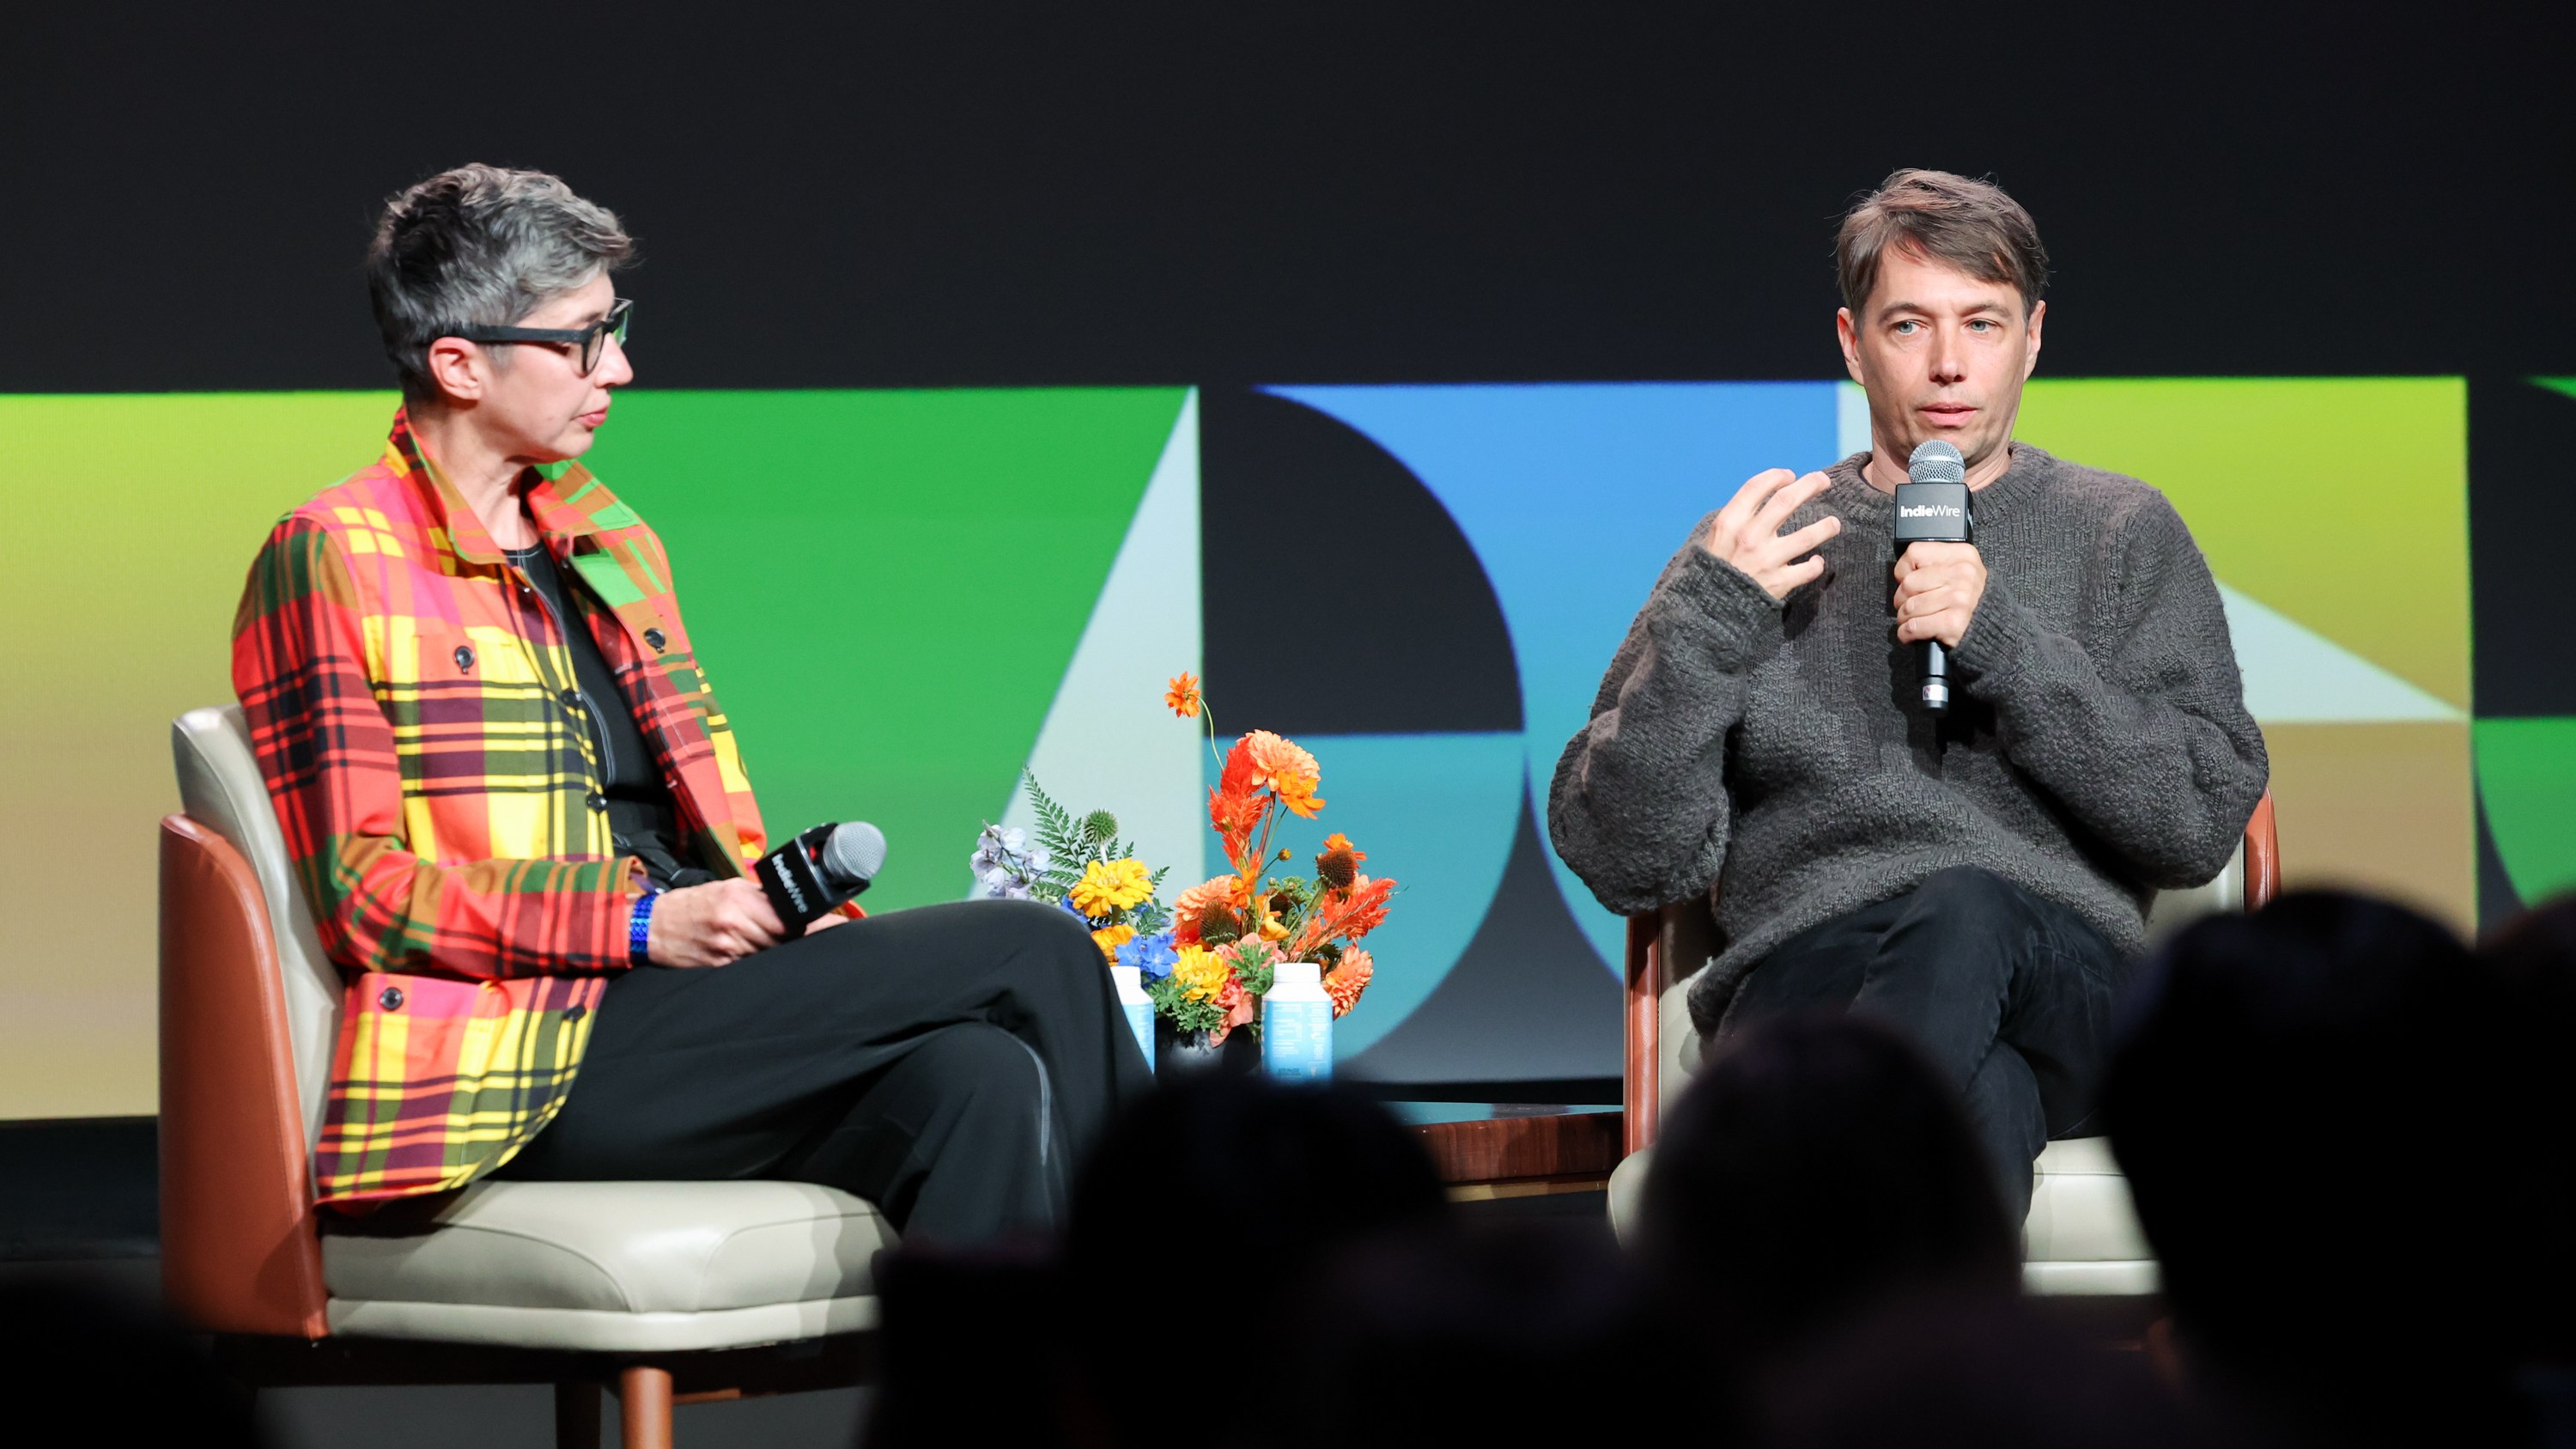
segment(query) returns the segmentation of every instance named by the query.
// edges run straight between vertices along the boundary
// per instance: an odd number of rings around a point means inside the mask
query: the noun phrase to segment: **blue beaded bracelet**
[[[649,929],[651,916],[658,892],[648,891],[634,902],[630,919],[629,942],[630,965],[639,967],[649,963]]]

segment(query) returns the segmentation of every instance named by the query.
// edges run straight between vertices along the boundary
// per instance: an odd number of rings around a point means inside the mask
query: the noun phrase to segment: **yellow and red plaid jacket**
[[[570,656],[551,616],[450,484],[435,472],[400,412],[382,458],[281,519],[253,565],[235,623],[232,678],[323,945],[350,981],[315,1168],[320,1200],[350,1204],[454,1188],[498,1167],[550,1120],[572,1085],[608,974],[624,969],[640,863],[616,856],[600,797],[601,765],[578,711]],[[526,503],[547,547],[608,609],[583,604],[587,623],[664,771],[689,849],[707,869],[735,876],[764,849],[764,831],[729,728],[692,653],[659,538],[584,469],[568,464],[530,487]]]

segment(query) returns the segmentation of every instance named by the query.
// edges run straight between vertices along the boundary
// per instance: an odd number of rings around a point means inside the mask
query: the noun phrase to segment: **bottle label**
[[[1274,1079],[1290,1082],[1326,1082],[1332,1075],[1331,1004],[1328,1000],[1287,1002],[1265,1001],[1263,1024],[1263,1053],[1265,1068]]]
[[[1155,1060],[1153,1008],[1149,1000],[1123,1004],[1127,1022],[1150,1068]]]

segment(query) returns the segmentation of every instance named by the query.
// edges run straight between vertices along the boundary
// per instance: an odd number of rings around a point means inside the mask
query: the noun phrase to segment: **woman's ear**
[[[479,401],[487,387],[489,358],[477,344],[453,336],[436,339],[429,347],[426,361],[429,378],[447,401],[454,403]]]

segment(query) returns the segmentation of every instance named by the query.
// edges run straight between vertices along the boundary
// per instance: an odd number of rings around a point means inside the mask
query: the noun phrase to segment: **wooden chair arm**
[[[1661,911],[1636,913],[1628,917],[1625,972],[1622,1155],[1633,1154],[1651,1143],[1658,1127],[1660,1051],[1659,1037],[1661,984],[1660,954]]]
[[[2274,800],[2271,791],[2266,788],[2244,830],[2244,904],[2247,911],[2260,910],[2279,893],[2280,866]]]

